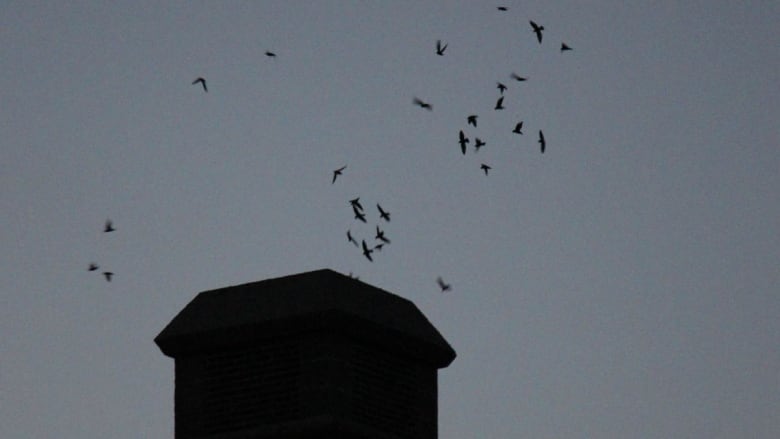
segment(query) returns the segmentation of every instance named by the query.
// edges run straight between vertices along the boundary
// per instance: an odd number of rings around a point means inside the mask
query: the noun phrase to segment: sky
[[[775,1],[593,2],[408,1],[128,2],[2,2],[0,15],[0,438],[172,438],[174,362],[159,351],[152,339],[200,291],[328,267],[414,301],[455,349],[459,357],[439,374],[439,437],[450,439],[482,437],[559,438],[780,438],[780,67],[780,3]],[[377,224],[391,241],[368,260],[346,239],[346,231],[373,246]],[[368,222],[356,221],[348,200],[359,196]],[[503,110],[495,110],[498,80],[507,85]],[[542,44],[536,41],[529,20],[545,26]],[[460,129],[470,140],[465,156],[457,143]],[[379,219],[376,203],[392,214],[390,223]],[[414,97],[432,103],[432,112],[412,104]],[[440,275],[453,289],[441,293],[435,279]],[[117,231],[103,234],[103,223],[110,217]],[[536,140],[541,129],[547,144],[543,155]],[[448,45],[443,56],[436,56],[436,40]],[[487,143],[476,153],[473,147],[476,136]],[[208,93],[192,80],[206,78]],[[346,165],[334,184],[331,171]],[[104,270],[116,273],[110,283],[101,276]],[[523,136],[511,132],[523,120]],[[478,114],[476,128],[465,121]],[[574,49],[561,53],[562,41]]]

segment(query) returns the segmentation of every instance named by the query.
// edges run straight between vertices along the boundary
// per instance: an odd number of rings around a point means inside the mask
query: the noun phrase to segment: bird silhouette
[[[539,138],[538,142],[540,145],[541,153],[544,153],[545,151],[546,143],[542,130],[539,130]]]
[[[513,72],[510,76],[511,76],[511,78],[519,82],[522,82],[527,80],[527,78],[526,77],[522,77],[517,74]]]
[[[503,95],[504,91],[507,90],[507,86],[500,82],[497,82],[497,87],[499,90],[501,95]]]
[[[349,230],[348,229],[347,234],[348,241],[352,243],[357,247],[359,246],[358,244],[351,234],[351,231]]]
[[[380,229],[378,225],[376,227],[376,234],[375,239],[381,240],[383,242],[389,245],[390,241],[390,240],[385,237],[384,233],[385,232]]]
[[[208,92],[206,81],[204,78],[200,77],[197,77],[192,83],[192,85],[199,83],[201,84],[205,92]]]
[[[114,277],[114,273],[112,272],[107,271],[102,273],[104,276],[106,280],[106,281],[111,282],[112,278],[113,275]]]
[[[477,127],[477,115],[471,115],[467,117],[467,123],[474,126],[475,127]]]
[[[90,263],[88,269],[89,272],[95,271],[99,269],[99,267],[98,265],[94,263]]]
[[[440,56],[443,56],[444,52],[446,49],[447,48],[447,44],[446,43],[443,47],[441,41],[442,40],[437,40],[436,47],[436,54]]]
[[[378,209],[380,214],[380,218],[386,220],[384,221],[390,222],[390,213],[382,209],[382,207],[378,204],[377,203],[377,207]]]
[[[374,251],[371,249],[369,249],[365,241],[366,240],[362,240],[362,252],[363,254],[368,260],[373,262],[373,260],[370,254]]]
[[[438,276],[437,280],[436,280],[438,285],[441,290],[441,292],[445,292],[451,290],[451,286],[450,284],[446,284],[442,278]]]
[[[541,44],[542,40],[542,31],[544,30],[544,26],[541,26],[537,25],[534,21],[530,21],[530,25],[532,26],[533,30],[537,37],[538,42]]]
[[[365,223],[367,222],[365,214],[360,211],[355,207],[353,205],[354,218],[359,220]]]
[[[276,53],[270,51],[266,51],[265,54],[267,57],[271,58],[275,58],[277,56]]]
[[[104,228],[104,233],[107,233],[112,232],[116,230],[113,226],[113,224],[111,220],[109,219],[107,220],[106,220]]]
[[[562,42],[560,52],[569,51],[573,50],[572,48],[565,43]]]
[[[333,171],[332,184],[335,183],[336,180],[339,175],[342,175],[342,171],[348,166],[345,165]]]
[[[383,247],[386,244],[382,243],[378,243],[380,244],[376,244],[373,248],[375,250],[381,251]]]
[[[432,111],[432,104],[425,102],[418,98],[414,98],[413,101],[414,104],[430,111]]]
[[[502,110],[504,109],[503,104],[504,97],[502,95],[497,101],[494,108],[496,110]]]
[[[357,197],[349,201],[350,205],[355,209],[363,210],[363,208],[359,201],[359,197]]]
[[[490,166],[483,163],[480,167],[484,172],[486,176],[487,176],[490,169],[492,169]]]
[[[475,138],[475,142],[474,146],[475,148],[475,152],[478,152],[480,148],[486,144],[486,143],[479,138]]]
[[[459,134],[459,142],[461,149],[462,152],[465,156],[466,152],[466,143],[467,145],[469,143],[469,139],[465,136],[464,132],[461,130]]]
[[[519,121],[521,122],[518,122],[512,132],[518,134],[522,135],[523,134],[522,131],[523,121]]]
[[[496,8],[500,11],[507,11],[508,9],[507,7],[503,6],[499,6]]]

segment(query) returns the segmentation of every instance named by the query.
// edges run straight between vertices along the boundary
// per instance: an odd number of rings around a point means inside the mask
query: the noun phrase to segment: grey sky
[[[600,2],[281,2],[3,3],[0,7],[0,386],[0,438],[161,438],[173,436],[173,362],[159,352],[151,339],[198,291],[325,267],[332,268],[413,300],[459,353],[454,363],[440,374],[440,438],[487,437],[562,438],[774,438],[780,436],[780,123],[780,5],[776,1]],[[392,242],[368,261],[346,239],[345,231],[373,243],[378,203],[391,212],[393,221],[381,225]],[[461,129],[488,142],[478,153],[461,154],[456,140]],[[369,224],[355,222],[347,200],[360,195]],[[117,274],[111,284],[85,269],[92,260]],[[503,112],[494,111],[498,80],[508,85]],[[529,19],[545,26],[543,45],[535,42]],[[411,105],[415,95],[434,104],[432,113]],[[537,130],[544,130],[548,150],[539,154]],[[200,75],[208,81],[209,93],[189,83]],[[336,184],[330,185],[332,169],[348,165]],[[103,221],[111,217],[118,231],[103,235]],[[451,292],[439,293],[437,275],[453,285]],[[434,54],[437,38],[449,45],[443,57]],[[478,128],[465,125],[468,114],[479,114]],[[523,84],[509,78],[512,71],[530,78]],[[524,136],[510,132],[523,119]],[[487,178],[479,168],[481,162],[493,167]],[[575,50],[560,54],[562,40]]]

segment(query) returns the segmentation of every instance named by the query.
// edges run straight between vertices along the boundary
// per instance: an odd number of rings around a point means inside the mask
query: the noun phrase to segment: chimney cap
[[[154,340],[164,354],[172,357],[232,345],[246,345],[250,340],[319,331],[330,330],[353,337],[389,343],[429,362],[439,368],[446,367],[454,360],[456,353],[437,330],[411,301],[329,269],[313,271],[201,292],[171,321]]]

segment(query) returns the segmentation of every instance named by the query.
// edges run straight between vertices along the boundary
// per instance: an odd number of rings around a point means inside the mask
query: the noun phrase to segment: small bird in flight
[[[374,246],[373,250],[376,250],[381,251],[383,247],[386,244],[382,243],[379,243]]]
[[[480,167],[484,172],[486,176],[487,176],[490,169],[492,169],[490,166],[483,163]]]
[[[379,226],[377,224],[376,229],[376,234],[375,239],[381,240],[383,242],[389,245],[390,241],[390,240],[385,237],[384,232],[385,231],[380,230]]]
[[[104,233],[112,232],[116,230],[113,226],[112,220],[108,219],[105,224],[104,229]]]
[[[436,47],[436,54],[440,56],[443,56],[445,49],[446,51],[447,45],[446,43],[443,47],[441,40],[437,40]]]
[[[527,78],[526,77],[522,77],[517,74],[513,72],[510,76],[511,76],[511,78],[519,82],[522,82],[527,80]]]
[[[199,83],[201,83],[202,86],[205,92],[209,92],[208,91],[205,78],[199,77],[192,82],[192,85]]]
[[[352,243],[357,247],[359,246],[358,244],[351,234],[351,231],[349,230],[348,229],[347,234],[348,241]]]
[[[464,155],[466,154],[466,144],[470,143],[468,138],[467,138],[462,130],[460,130],[459,137],[459,145],[460,143],[461,150]]]
[[[99,267],[98,265],[94,263],[90,263],[88,269],[89,272],[95,271],[99,269]]]
[[[112,277],[114,274],[113,272],[107,271],[102,273],[104,276],[106,280],[106,281],[111,282],[112,278]]]
[[[348,166],[345,165],[333,171],[332,184],[335,183],[336,180],[339,175],[342,175],[342,171]]]
[[[446,284],[441,277],[438,277],[437,279],[437,283],[442,292],[445,292],[451,290],[451,286],[450,284]]]
[[[432,104],[428,103],[425,102],[418,98],[414,98],[413,101],[414,104],[430,111],[432,111]]]
[[[265,54],[267,57],[271,58],[275,58],[277,56],[276,53],[270,51],[266,51]]]
[[[497,82],[497,86],[502,96],[504,92],[506,89],[507,91],[507,86],[500,82]]]
[[[503,104],[504,97],[502,95],[497,101],[494,108],[496,110],[502,110],[504,109]]]
[[[359,220],[365,223],[367,223],[367,221],[364,213],[360,212],[357,208],[353,206],[354,218]]]
[[[533,29],[533,32],[536,34],[538,42],[541,44],[542,40],[542,31],[544,30],[544,26],[540,26],[535,23],[534,21],[530,21],[530,23]]]
[[[523,121],[519,121],[521,122],[518,122],[512,132],[518,134],[522,135],[523,134],[522,131]]]
[[[475,142],[474,146],[475,148],[475,152],[478,152],[480,148],[486,144],[486,143],[479,138],[475,138]]]
[[[541,153],[544,153],[545,151],[546,143],[542,130],[539,130],[539,138],[538,142],[540,145]]]
[[[474,126],[475,127],[477,127],[477,115],[471,115],[467,117],[467,123]]]
[[[349,200],[350,205],[355,209],[363,210],[363,208],[359,201],[359,197],[354,198],[356,199]]]
[[[500,11],[507,11],[508,9],[507,7],[503,6],[499,6],[496,8]]]
[[[384,221],[390,222],[390,213],[382,209],[382,207],[378,204],[377,203],[377,207],[378,209],[380,214],[380,218],[386,220]]]
[[[573,50],[572,48],[565,43],[562,42],[560,52],[569,51]]]
[[[365,241],[366,240],[362,240],[362,246],[363,254],[368,260],[373,262],[373,258],[372,260],[371,253],[374,251],[371,249],[369,249]]]

